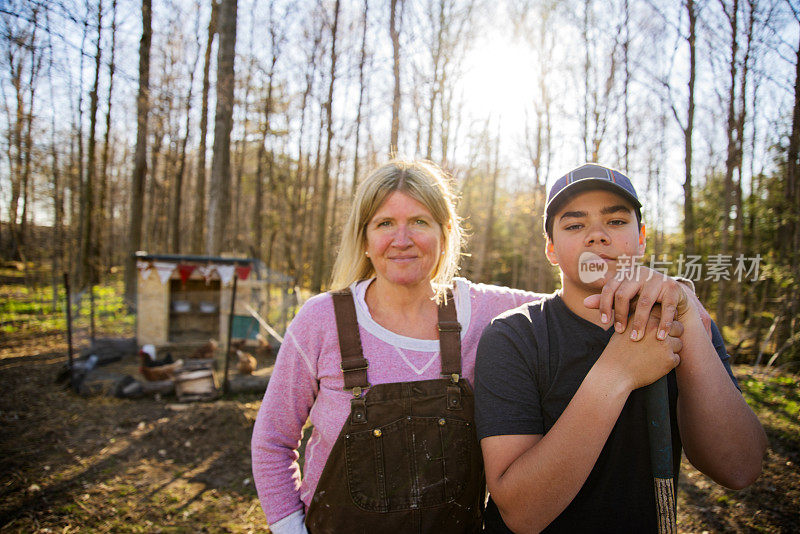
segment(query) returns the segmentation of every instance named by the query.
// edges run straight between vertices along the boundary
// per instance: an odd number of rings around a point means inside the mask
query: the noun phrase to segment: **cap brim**
[[[548,219],[562,207],[566,202],[577,194],[586,190],[599,189],[603,189],[617,194],[629,202],[637,210],[642,207],[640,201],[623,187],[613,182],[603,179],[584,178],[568,185],[551,198],[546,208],[546,219]]]

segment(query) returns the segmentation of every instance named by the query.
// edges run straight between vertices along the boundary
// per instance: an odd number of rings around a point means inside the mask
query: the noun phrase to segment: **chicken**
[[[206,343],[200,347],[199,347],[192,353],[187,358],[194,359],[212,359],[215,357],[218,346],[218,342],[212,338]]]
[[[258,346],[256,350],[257,355],[262,358],[270,358],[272,355],[272,349],[267,338],[259,333],[256,338],[258,343]]]
[[[165,357],[160,360],[156,359],[156,354],[154,345],[149,344],[143,346],[139,353],[143,366],[152,368],[170,364],[174,362],[172,355],[168,352]]]
[[[156,381],[169,380],[173,379],[175,372],[181,369],[183,365],[183,361],[179,359],[175,362],[157,366],[152,366],[151,355],[146,352],[142,351],[139,353],[140,359],[140,365],[139,370],[143,377],[148,381]]]
[[[235,350],[238,360],[237,368],[240,374],[244,374],[249,375],[256,369],[257,365],[257,361],[255,357],[248,353],[237,349],[236,352]]]

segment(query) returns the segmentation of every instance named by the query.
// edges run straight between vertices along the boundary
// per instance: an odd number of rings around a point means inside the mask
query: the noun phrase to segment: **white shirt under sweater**
[[[259,498],[272,533],[303,532],[302,521],[330,452],[350,411],[351,392],[343,390],[343,377],[332,298],[328,292],[308,299],[288,327],[254,427],[252,439],[252,467]],[[439,341],[410,338],[389,331],[373,320],[364,299],[367,287],[372,280],[352,284],[364,356],[369,360],[368,381],[372,385],[440,378]],[[458,320],[461,325],[462,374],[472,385],[477,345],[482,332],[491,319],[502,312],[538,298],[543,295],[503,287],[472,283],[456,277],[454,295]],[[308,419],[314,427],[306,448],[302,478],[296,450],[302,438],[302,428]]]

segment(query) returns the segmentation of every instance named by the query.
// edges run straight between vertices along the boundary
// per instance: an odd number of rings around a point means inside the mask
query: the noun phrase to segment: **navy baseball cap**
[[[628,177],[620,172],[598,164],[588,163],[570,171],[556,181],[550,188],[547,199],[544,222],[545,231],[549,234],[548,229],[551,217],[573,196],[579,192],[592,189],[605,189],[620,195],[631,203],[636,211],[637,215],[641,220],[641,204],[635,189]]]

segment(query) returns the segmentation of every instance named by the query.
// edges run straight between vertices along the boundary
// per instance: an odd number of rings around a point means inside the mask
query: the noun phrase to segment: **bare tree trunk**
[[[94,231],[97,215],[95,199],[96,151],[96,129],[99,94],[99,83],[102,54],[102,27],[103,1],[99,0],[97,8],[97,42],[95,58],[95,74],[92,89],[90,93],[90,119],[87,160],[87,169],[81,204],[83,221],[82,230],[79,269],[77,277],[79,288],[97,283],[96,248]]]
[[[355,129],[353,177],[352,181],[351,196],[355,197],[355,192],[357,188],[359,176],[359,158],[360,136],[362,117],[362,113],[365,89],[365,82],[364,78],[366,58],[366,48],[368,24],[368,16],[369,0],[364,0],[363,19],[363,29],[360,53],[359,70],[359,98],[358,102]]]
[[[730,75],[730,83],[728,99],[727,138],[727,154],[724,180],[722,222],[720,237],[720,254],[724,256],[729,253],[730,221],[730,215],[733,199],[733,174],[737,165],[737,147],[736,130],[737,120],[736,100],[738,40],[738,0],[733,0],[731,12],[727,14],[727,10],[722,0],[720,0],[728,18],[731,30],[731,51],[729,71]],[[716,312],[716,320],[721,326],[726,323],[728,303],[727,286],[726,281],[722,277],[718,283],[718,296]]]
[[[219,33],[220,37],[218,58],[217,97],[210,194],[208,213],[208,232],[206,244],[206,254],[217,255],[221,252],[227,229],[227,223],[230,216],[230,187],[231,183],[230,164],[230,137],[232,125],[234,98],[234,69],[236,34],[237,0],[222,0],[219,10]]]
[[[7,133],[7,154],[10,170],[9,176],[10,180],[10,197],[8,217],[9,233],[12,259],[16,259],[18,238],[17,232],[18,210],[21,193],[22,139],[23,120],[24,114],[20,107],[24,101],[21,78],[21,65],[12,63],[12,54],[9,53],[9,67],[11,80],[15,90],[16,102],[16,108],[15,119],[11,118],[11,111],[6,106],[8,128]]]
[[[77,156],[77,173],[78,199],[77,208],[74,213],[77,217],[78,225],[77,237],[78,251],[82,250],[83,245],[82,240],[84,233],[84,226],[86,221],[83,213],[85,193],[84,162],[83,117],[83,86],[84,58],[89,55],[85,52],[86,40],[88,36],[89,18],[89,2],[86,0],[85,3],[87,10],[83,23],[78,94],[78,107],[77,144],[78,151]],[[78,281],[80,283],[82,276],[80,273],[81,268],[81,255],[79,252],[75,266]],[[74,225],[76,217],[71,217],[71,223],[74,233]]]
[[[623,44],[624,80],[624,142],[623,165],[625,173],[629,174],[629,159],[631,147],[630,139],[631,135],[629,107],[629,92],[631,81],[631,77],[629,57],[630,35],[629,21],[630,15],[629,1],[625,0],[624,5],[624,32],[625,36]]]
[[[109,197],[108,190],[108,164],[110,151],[112,99],[114,84],[116,48],[116,32],[117,0],[112,0],[111,46],[109,68],[109,82],[105,121],[105,134],[103,150],[101,158],[101,164],[98,207],[99,221],[97,232],[97,249],[104,259],[105,266],[110,266],[112,262],[111,257],[111,248],[110,229],[112,222],[107,205]]]
[[[172,232],[172,239],[171,248],[172,252],[177,254],[181,252],[181,237],[182,233],[180,227],[182,204],[182,191],[185,174],[187,156],[186,155],[188,141],[190,134],[192,102],[194,79],[194,75],[199,59],[200,43],[198,34],[197,47],[196,52],[190,68],[189,77],[189,85],[186,97],[185,108],[185,133],[181,142],[179,157],[179,165],[178,170],[175,176],[174,199],[174,205],[172,211],[172,219],[169,225]],[[202,198],[198,198],[197,202],[202,205]],[[197,25],[194,33],[197,35]]]
[[[137,98],[137,139],[134,160],[134,169],[132,178],[131,197],[131,205],[129,217],[129,240],[126,261],[125,281],[126,299],[129,307],[135,306],[137,273],[134,254],[140,248],[142,236],[142,218],[144,199],[145,180],[147,169],[147,120],[149,105],[149,71],[152,30],[151,19],[151,0],[142,0],[142,12],[143,28],[139,51],[139,86]]]
[[[69,153],[68,162],[65,169],[66,173],[64,180],[63,190],[65,206],[65,214],[64,221],[70,221],[70,226],[64,225],[65,250],[72,250],[74,239],[74,223],[77,219],[77,195],[74,193],[78,190],[77,163],[77,142],[75,133],[77,130],[77,112],[74,106],[74,102],[71,98],[71,128],[69,138]],[[63,256],[64,262],[63,270],[69,273],[73,272],[74,254],[66,254]]]
[[[267,93],[264,104],[264,122],[262,136],[257,155],[257,166],[255,179],[256,183],[256,195],[254,207],[255,254],[257,258],[262,258],[263,225],[264,211],[264,187],[263,166],[266,155],[266,144],[268,136],[270,132],[270,117],[272,112],[273,84],[274,67],[278,57],[273,55],[272,65],[268,77],[268,82]]]
[[[609,42],[611,48],[607,50],[608,70],[605,79],[601,81],[601,52],[593,51],[593,47],[598,47],[599,43],[592,36],[590,31],[596,23],[594,15],[594,7],[595,3],[585,0],[581,32],[581,43],[584,47],[583,76],[583,108],[580,114],[583,141],[584,157],[586,161],[599,161],[600,151],[609,123],[609,118],[615,113],[618,98],[614,93],[620,44],[619,37],[623,30],[623,22],[604,33],[612,38]]]
[[[163,198],[162,191],[163,187],[159,175],[159,164],[162,158],[162,147],[165,135],[163,121],[159,114],[160,110],[156,110],[153,130],[149,170],[150,177],[145,198],[146,209],[144,218],[144,240],[143,247],[151,249],[155,248],[160,249],[159,235],[161,231],[160,223],[161,205]]]
[[[247,69],[243,82],[244,90],[244,95],[242,101],[242,136],[238,143],[238,156],[235,168],[235,173],[236,177],[235,184],[234,211],[233,220],[234,222],[233,241],[238,248],[243,244],[242,234],[241,208],[242,186],[244,175],[245,157],[247,149],[247,142],[249,122],[248,118],[250,106],[249,98],[251,87],[253,66],[254,60],[252,50],[254,41],[253,36],[254,25],[251,21],[250,30],[250,49],[248,54]]]
[[[389,149],[390,154],[396,153],[398,146],[401,102],[400,79],[400,61],[399,24],[397,10],[399,4],[402,10],[403,0],[390,0],[390,35],[392,43],[393,55],[393,69],[394,85],[392,105],[392,116]]]
[[[733,201],[736,208],[736,217],[734,221],[734,259],[742,256],[744,249],[744,208],[742,182],[743,178],[743,151],[745,131],[745,125],[747,114],[747,85],[750,69],[752,43],[755,20],[755,11],[754,0],[746,0],[749,7],[749,15],[746,22],[745,31],[745,51],[742,63],[742,73],[740,78],[739,99],[739,111],[736,124],[736,167],[738,176],[734,188],[734,197]],[[745,286],[741,284],[734,284],[735,305],[733,307],[733,324],[738,324],[742,318],[744,293]]]
[[[53,239],[51,249],[51,267],[52,303],[53,309],[57,309],[59,301],[59,289],[63,259],[63,224],[64,214],[63,191],[64,187],[62,180],[56,138],[56,129],[55,114],[51,114],[51,166],[53,190]],[[51,101],[54,99],[54,89],[52,68],[54,64],[53,53],[52,35],[50,31],[50,20],[48,15],[46,20],[48,40],[48,77]]]
[[[439,13],[439,25],[442,30],[440,59],[441,63],[437,82],[436,98],[440,113],[439,124],[439,133],[440,155],[438,159],[446,169],[452,159],[449,153],[451,146],[450,139],[456,137],[462,114],[458,111],[454,112],[454,84],[451,80],[456,74],[456,69],[461,65],[469,45],[473,37],[473,13],[477,3],[473,0],[464,1],[448,0],[440,0]]]
[[[693,255],[696,249],[692,175],[692,167],[693,151],[692,142],[694,121],[695,103],[694,95],[696,71],[696,30],[697,14],[695,8],[694,0],[686,0],[686,5],[689,22],[689,34],[688,38],[689,50],[689,72],[687,112],[687,119],[686,126],[683,130],[685,153],[685,178],[683,186],[684,194],[684,218],[683,222],[684,248],[686,256]]]
[[[438,5],[438,15],[433,22],[436,29],[436,37],[433,44],[431,52],[431,59],[433,63],[433,74],[431,82],[431,90],[429,95],[428,108],[428,130],[426,144],[426,158],[430,160],[432,155],[435,107],[441,86],[439,77],[444,75],[440,73],[445,25],[445,0],[439,0]]]
[[[24,98],[24,90],[22,84],[22,58],[15,64],[12,56],[9,52],[9,65],[12,84],[14,86],[16,101],[16,111],[12,126],[12,120],[10,110],[8,114],[8,151],[7,155],[10,167],[10,183],[11,194],[8,217],[9,223],[9,231],[11,242],[11,257],[19,260],[19,245],[20,239],[18,223],[19,203],[22,195],[24,150],[23,136],[25,121]]]
[[[327,100],[325,105],[327,134],[325,158],[322,174],[322,185],[320,203],[320,210],[317,223],[317,229],[312,282],[312,290],[316,292],[321,291],[323,271],[326,260],[326,244],[328,204],[330,195],[331,179],[330,175],[331,147],[333,136],[332,102],[336,77],[335,69],[337,57],[336,50],[337,32],[340,7],[340,0],[335,0],[333,23],[331,30],[330,75]]]
[[[789,250],[790,265],[795,281],[800,280],[800,168],[797,163],[800,156],[800,42],[798,48],[796,52],[796,61],[792,126],[787,153],[785,203],[789,211],[793,216],[787,228],[787,236],[792,239],[786,239]],[[792,318],[794,328],[800,305],[800,293],[797,282],[791,286],[787,306]]]
[[[196,198],[192,242],[192,251],[199,254],[203,249],[203,242],[205,226],[206,202],[206,163],[208,116],[210,81],[210,71],[211,55],[214,37],[217,32],[218,4],[217,0],[211,0],[211,13],[208,28],[203,71],[202,99],[200,125],[200,135],[198,152]]]
[[[266,143],[270,128],[270,120],[273,85],[272,72],[268,76],[268,81],[267,94],[265,98],[264,109],[264,123],[261,140],[256,158],[257,164],[255,179],[256,185],[256,190],[253,217],[254,221],[255,257],[262,258],[263,229],[264,207],[264,183],[263,170],[264,160],[266,156]]]
[[[303,151],[309,98],[312,92],[316,69],[316,63],[315,59],[322,39],[322,28],[320,25],[319,31],[315,31],[313,43],[305,76],[306,84],[301,103],[301,117],[297,143],[298,159],[295,179],[301,184],[296,197],[297,206],[303,206],[303,211],[300,217],[300,227],[296,233],[297,239],[295,239],[298,258],[297,271],[292,274],[296,282],[301,283],[304,267],[307,263],[308,251],[306,244],[309,238],[308,231],[310,224],[311,203],[310,198],[310,161],[307,153]]]
[[[255,179],[256,183],[256,191],[253,216],[255,247],[255,256],[262,259],[263,246],[264,190],[263,167],[267,141],[271,133],[271,118],[274,108],[273,104],[274,78],[276,66],[281,54],[283,45],[286,39],[286,35],[279,22],[275,12],[275,0],[271,0],[269,6],[270,66],[267,75],[267,92],[263,106],[264,122],[262,129],[262,135],[256,158],[257,166]],[[298,149],[302,147],[302,123]],[[290,231],[297,231],[293,224],[289,224]],[[287,198],[287,202],[293,204],[293,198]],[[292,209],[292,217],[296,215]],[[300,113],[305,114],[305,109]],[[302,104],[305,105],[305,97]],[[275,156],[271,153],[270,158]],[[270,169],[270,180],[272,178]]]
[[[70,103],[72,112],[71,117],[71,126],[69,140],[70,149],[69,156],[69,162],[67,166],[67,174],[64,184],[64,198],[67,203],[68,216],[65,216],[65,221],[69,221],[69,225],[65,225],[64,229],[65,235],[65,250],[75,250],[78,245],[76,229],[78,219],[78,206],[80,183],[80,162],[79,145],[82,129],[82,117],[80,111],[80,102],[71,98]],[[65,263],[64,270],[69,273],[73,273],[75,269],[74,264],[76,254],[65,254],[64,259]],[[82,87],[82,76],[79,76],[79,87]],[[83,92],[80,88],[76,91],[82,96]],[[70,82],[70,87],[75,87]]]
[[[335,170],[333,173],[333,183],[331,199],[331,223],[330,225],[332,229],[339,228],[341,223],[338,218],[338,207],[342,207],[339,201],[341,197],[341,191],[344,187],[341,170],[342,163],[344,159],[344,155],[345,143],[343,142],[338,144],[335,160]],[[330,273],[332,269],[333,257],[329,252],[324,259],[325,262],[323,272]],[[331,242],[337,242],[340,235],[333,231],[329,235],[328,240]]]
[[[320,190],[322,151],[322,144],[325,116],[321,110],[319,114],[319,124],[316,137],[316,152],[314,158],[314,166],[313,171],[308,167],[309,176],[308,181],[312,182],[311,176],[313,175],[313,184],[309,187],[314,194],[308,197],[312,207],[307,214],[307,220],[305,226],[306,233],[303,240],[307,245],[306,257],[310,259],[311,263],[312,285],[315,266],[314,264],[317,252],[313,247],[317,246],[314,236],[315,225],[314,224],[315,218],[321,209],[321,195]]]
[[[36,53],[36,30],[38,26],[38,8],[34,14],[33,28],[30,39],[31,47],[30,58],[31,62],[29,75],[28,88],[29,99],[28,106],[28,111],[25,117],[24,161],[22,171],[22,183],[23,205],[18,244],[19,259],[26,260],[26,253],[28,208],[34,198],[31,192],[31,167],[33,152],[32,128],[35,109],[36,83],[41,65],[41,56]]]
[[[58,274],[61,270],[63,250],[63,202],[61,178],[59,166],[58,152],[56,147],[54,136],[51,139],[51,171],[53,174],[53,237],[51,249],[52,283],[53,292],[52,303],[54,309],[56,309],[58,304],[58,294],[59,276]],[[51,132],[55,132],[54,126]]]
[[[584,16],[582,22],[582,43],[584,47],[583,80],[584,84],[583,105],[581,121],[582,135],[585,161],[594,161],[590,158],[589,151],[589,102],[590,82],[589,78],[590,72],[590,42],[588,33],[589,27],[590,0],[584,0]]]

